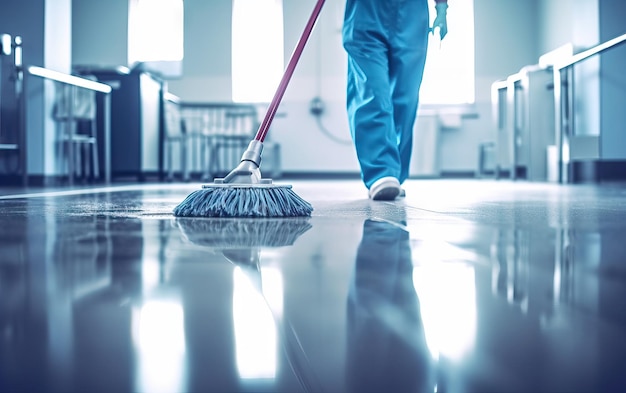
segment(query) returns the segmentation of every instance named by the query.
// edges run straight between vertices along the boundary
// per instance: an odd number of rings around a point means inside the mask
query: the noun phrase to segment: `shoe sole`
[[[398,188],[394,187],[389,187],[379,190],[372,198],[372,200],[381,201],[386,201],[393,200],[398,196],[400,192]]]

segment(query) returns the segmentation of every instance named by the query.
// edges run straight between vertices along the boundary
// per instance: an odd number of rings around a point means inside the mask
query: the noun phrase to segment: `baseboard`
[[[164,180],[168,174],[157,171],[143,171],[139,172],[135,171],[113,171],[111,175],[112,181],[131,182],[138,182],[157,181]]]
[[[24,181],[22,176],[21,175],[9,174],[0,174],[0,185],[13,187],[14,186],[22,186]]]
[[[359,172],[321,172],[313,171],[303,172],[283,171],[279,179],[304,180],[326,180],[330,179],[335,180],[358,180],[361,178]]]
[[[455,170],[453,171],[449,170],[444,170],[440,172],[440,178],[451,179],[459,179],[476,178],[477,176],[476,172],[471,170]]]
[[[317,179],[350,180],[361,180],[361,175],[357,172],[297,172],[283,171],[281,178],[288,179],[309,179],[313,180]],[[476,172],[471,170],[466,171],[462,170],[458,170],[456,171],[442,171],[437,175],[418,175],[410,176],[410,179],[431,179],[452,178],[457,179],[476,178]]]
[[[53,187],[67,185],[67,177],[57,176],[33,175],[28,175],[26,178],[26,184],[24,184],[24,179],[22,175],[12,175],[2,174],[0,177],[0,184],[4,186],[21,186],[44,187]]]
[[[626,181],[626,160],[586,160],[584,161],[573,161],[571,164],[572,183],[591,183],[614,182],[622,182]]]
[[[33,187],[64,187],[69,185],[68,177],[63,175],[28,175],[26,179],[26,185],[22,176],[23,175],[14,175],[0,174],[0,186],[20,187],[24,186]],[[99,184],[103,183],[103,180],[93,179],[86,179],[76,178],[73,182],[74,185],[86,185]]]

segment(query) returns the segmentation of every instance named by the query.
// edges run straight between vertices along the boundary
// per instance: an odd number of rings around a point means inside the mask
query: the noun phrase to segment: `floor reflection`
[[[185,240],[193,244],[220,254],[235,267],[232,270],[232,315],[235,364],[241,389],[255,391],[266,390],[271,391],[278,386],[276,381],[282,371],[284,375],[288,370],[281,370],[280,354],[285,353],[287,363],[281,366],[293,369],[298,367],[294,353],[300,350],[292,347],[294,339],[290,326],[283,318],[283,279],[281,270],[270,266],[262,266],[261,261],[262,254],[270,249],[292,246],[298,238],[312,227],[309,217],[301,218],[273,219],[177,218],[174,223]]]
[[[131,327],[136,359],[136,391],[147,392],[181,392],[186,390],[186,342],[184,320],[184,312],[180,302],[170,297],[164,300],[150,299],[145,301],[138,307],[133,308],[132,312]]]
[[[623,189],[594,189],[513,184],[471,185],[448,182],[417,182],[411,199],[380,204],[361,197],[361,183],[338,182],[307,185],[318,212],[310,218],[260,219],[232,219],[172,218],[170,210],[191,188],[144,187],[83,193],[79,189],[63,194],[0,198],[0,392],[176,392],[423,391],[451,392],[514,391],[625,391],[626,339],[626,279]]]
[[[363,236],[357,252],[357,259],[348,298],[347,351],[347,377],[349,389],[355,392],[407,391],[431,393],[434,389],[433,365],[426,341],[420,311],[420,304],[413,283],[413,266],[408,232],[397,225],[383,221],[366,220],[363,224]]]
[[[516,322],[508,330],[515,341],[508,342],[497,333],[488,339],[505,351],[497,356],[518,365],[528,375],[550,375],[550,379],[518,384],[535,390],[598,391],[607,388],[611,391],[621,383],[615,377],[615,360],[602,354],[611,354],[618,346],[613,337],[626,320],[622,305],[626,293],[621,272],[625,270],[615,249],[623,246],[615,240],[616,232],[576,229],[560,227],[547,230],[532,230],[520,228],[498,230],[492,245],[492,293],[499,299],[504,299],[511,308],[507,310],[511,322]],[[508,351],[514,351],[518,358],[514,363]],[[619,273],[612,277],[605,272]]]
[[[293,245],[300,236],[311,228],[310,219],[306,217],[295,217],[291,218],[270,218],[266,219],[254,218],[239,218],[235,219],[223,218],[200,219],[196,218],[177,218],[175,222],[185,238],[194,244],[215,249],[234,249],[268,247],[281,247]]]
[[[572,308],[597,314],[615,311],[613,307],[602,308],[601,304],[615,304],[619,298],[618,291],[624,293],[619,281],[626,270],[615,257],[620,253],[615,251],[615,247],[621,247],[620,242],[614,241],[619,235],[609,232],[588,231],[560,228],[547,231],[534,231],[518,229],[499,229],[491,246],[492,288],[494,295],[505,298],[509,304],[516,306],[525,314],[531,311],[540,314],[542,319],[549,320],[560,307]],[[626,322],[626,312],[614,317]],[[613,278],[610,273],[617,273]]]
[[[235,337],[235,348],[237,369],[241,380],[256,380],[272,379],[276,378],[278,342],[276,324],[272,311],[268,305],[263,294],[264,287],[260,271],[254,270],[246,266],[242,268],[236,267],[233,271],[233,321]],[[281,292],[280,286],[273,288],[274,291]],[[277,294],[282,297],[282,292]]]

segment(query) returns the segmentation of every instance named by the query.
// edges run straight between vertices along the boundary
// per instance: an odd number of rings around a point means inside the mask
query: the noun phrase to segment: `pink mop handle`
[[[293,74],[298,61],[302,53],[308,39],[314,27],[320,13],[325,0],[318,0],[315,7],[299,40],[287,66],[284,74],[281,80],[277,90],[269,106],[264,119],[259,128],[255,137],[255,140],[263,142],[279,106],[288,84]]]

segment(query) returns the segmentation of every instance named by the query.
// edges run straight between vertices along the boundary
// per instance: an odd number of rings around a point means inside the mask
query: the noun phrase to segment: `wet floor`
[[[0,193],[0,391],[5,392],[449,392],[603,392],[626,391],[626,185],[560,185],[486,180],[411,180],[406,185],[407,198],[392,202],[371,202],[359,181],[291,181],[295,192],[315,207],[309,218],[259,219],[174,218],[170,211],[200,184],[125,185],[107,188]]]

